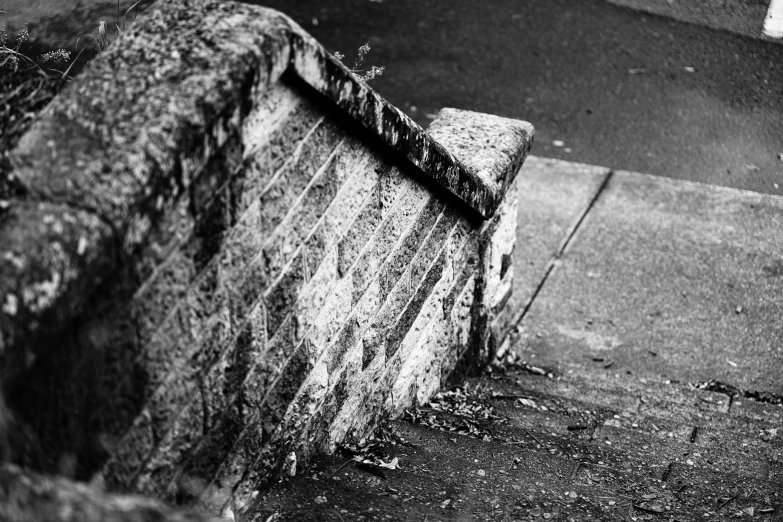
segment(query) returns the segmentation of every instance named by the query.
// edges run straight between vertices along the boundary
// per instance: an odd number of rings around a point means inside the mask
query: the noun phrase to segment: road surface
[[[386,73],[372,84],[382,94],[424,126],[442,106],[482,111],[528,120],[537,127],[534,154],[783,195],[783,164],[777,156],[783,152],[783,45],[760,37],[768,2],[757,0],[675,0],[577,0],[495,0],[491,2],[416,0],[297,0],[264,0],[259,3],[285,11],[328,48],[346,54],[345,62],[351,65],[357,48],[368,40],[372,49],[365,65],[385,65]],[[641,6],[657,14],[636,10]]]

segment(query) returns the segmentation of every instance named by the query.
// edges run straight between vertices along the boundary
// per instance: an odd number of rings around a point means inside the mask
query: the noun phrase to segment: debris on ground
[[[398,458],[391,456],[388,450],[389,446],[404,445],[410,445],[404,438],[386,423],[378,427],[370,437],[361,439],[357,441],[347,441],[337,448],[341,455],[354,461],[357,468],[381,477],[386,478],[380,468],[391,469],[400,469]]]
[[[530,363],[515,352],[510,351],[500,352],[485,370],[487,374],[497,373],[522,372],[552,378],[556,377],[557,371],[553,368],[540,366]]]
[[[473,388],[467,383],[463,386],[457,387],[445,392],[440,392],[433,397],[429,403],[419,408],[407,409],[403,416],[403,420],[443,431],[457,433],[486,441],[498,440],[490,425],[506,422],[507,418],[499,414],[490,403],[490,399],[496,395],[491,389],[477,385]],[[448,415],[437,415],[442,412]]]
[[[689,387],[696,389],[725,394],[730,396],[744,398],[763,403],[778,405],[783,405],[783,395],[765,391],[745,390],[736,386],[713,379],[708,380],[695,383],[689,383]]]

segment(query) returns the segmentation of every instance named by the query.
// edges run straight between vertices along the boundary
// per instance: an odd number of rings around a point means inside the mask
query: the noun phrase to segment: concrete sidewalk
[[[249,520],[629,520],[716,520],[783,521],[783,422],[781,317],[783,306],[783,198],[572,163],[530,157],[519,174],[520,204],[518,239],[514,260],[516,282],[507,322],[519,321],[496,364],[481,376],[469,378],[377,432],[375,438],[347,445],[335,456],[319,456],[311,467],[265,493],[248,513]]]
[[[524,334],[516,346],[523,353],[565,362],[583,362],[588,358],[602,358],[613,363],[612,372],[631,372],[643,377],[696,382],[714,379],[745,389],[783,393],[783,257],[783,198],[738,190],[633,173],[590,170],[584,166],[535,158],[524,166],[522,180],[529,201],[521,204],[529,213],[521,212],[515,269],[520,275],[515,292],[521,303],[530,291],[531,266],[525,258],[532,255],[541,262],[540,239],[565,241],[577,218],[585,216],[561,253],[548,250],[552,270],[523,320]],[[594,193],[599,179],[607,181],[593,201],[585,195]],[[559,220],[571,224],[558,234],[553,227]],[[548,233],[530,229],[550,223]]]

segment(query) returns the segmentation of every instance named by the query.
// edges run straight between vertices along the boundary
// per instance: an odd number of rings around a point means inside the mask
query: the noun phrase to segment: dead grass
[[[11,164],[8,154],[16,145],[21,137],[50,102],[72,79],[69,74],[81,55],[89,45],[85,40],[90,41],[97,52],[103,52],[112,41],[106,21],[99,21],[97,35],[85,34],[76,40],[76,55],[72,59],[72,53],[64,49],[56,49],[42,54],[36,58],[27,55],[22,48],[30,36],[25,26],[14,38],[10,39],[4,27],[0,27],[0,200],[24,196],[24,190],[11,174]],[[140,0],[138,0],[121,15],[118,0],[116,27],[116,38],[127,29],[131,12],[135,21]],[[63,70],[52,68],[57,64],[68,64]]]

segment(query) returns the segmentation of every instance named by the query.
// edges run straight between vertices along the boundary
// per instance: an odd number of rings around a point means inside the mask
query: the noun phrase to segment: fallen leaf
[[[399,461],[397,457],[394,457],[389,463],[385,462],[381,460],[380,459],[377,465],[381,467],[394,470],[395,469],[399,469]]]
[[[537,406],[535,402],[529,399],[523,398],[519,398],[518,400],[521,404],[529,407],[537,410]]]

